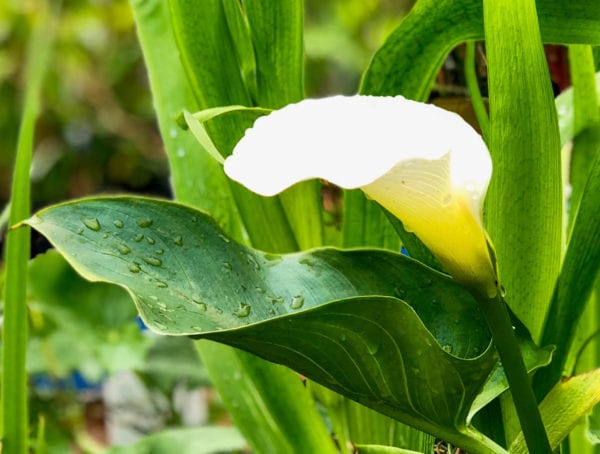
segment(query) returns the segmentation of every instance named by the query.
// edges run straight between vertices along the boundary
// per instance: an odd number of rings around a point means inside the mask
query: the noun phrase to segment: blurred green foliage
[[[96,0],[84,2],[68,0],[63,2],[61,25],[55,52],[44,91],[44,105],[39,123],[32,176],[33,184],[32,198],[35,208],[57,201],[102,192],[131,192],[161,195],[169,195],[168,170],[156,124],[145,69],[136,36],[130,7],[126,0]],[[307,0],[305,24],[306,74],[306,94],[313,97],[334,93],[356,93],[361,74],[373,54],[415,1],[369,0]],[[0,151],[0,207],[7,201],[19,117],[22,88],[22,64],[35,2],[7,0],[0,4]]]

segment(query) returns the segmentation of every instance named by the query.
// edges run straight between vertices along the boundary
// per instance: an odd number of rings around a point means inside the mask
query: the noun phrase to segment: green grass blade
[[[250,27],[253,47],[255,51],[257,74],[257,94],[256,101],[258,105],[271,108],[280,108],[288,104],[300,101],[304,96],[303,15],[303,2],[299,0],[286,1],[274,0],[250,0],[243,3]],[[299,247],[304,249],[323,245],[322,204],[320,193],[320,183],[316,181],[309,181],[298,184],[282,193],[279,197]]]
[[[570,240],[554,295],[542,341],[547,344],[553,344],[557,346],[553,361],[549,367],[539,372],[535,377],[539,392],[543,395],[562,375],[578,321],[585,308],[597,276],[600,262],[600,211],[599,207],[600,193],[600,154],[598,154],[585,187],[577,216],[574,222]]]
[[[230,188],[221,166],[207,153],[200,149],[192,134],[181,130],[176,121],[177,116],[185,107],[189,110],[197,110],[198,106],[185,76],[182,64],[176,51],[176,46],[170,21],[166,1],[153,0],[146,2],[132,1],[132,7],[136,23],[138,39],[141,45],[150,81],[154,105],[162,138],[168,158],[174,193],[177,198],[184,197],[185,201],[211,213],[224,229],[238,239],[242,238],[240,220]]]
[[[596,87],[594,59],[591,46],[573,45],[569,47],[569,61],[573,90],[574,130],[583,132],[575,137],[571,156],[570,175],[570,180],[572,191],[570,199],[570,220],[572,220],[577,212],[583,188],[587,181],[590,169],[590,163],[594,162],[596,154],[600,151],[600,139],[593,130],[600,121],[600,109]]]
[[[2,375],[1,379],[3,427],[3,450],[12,453],[26,453],[28,449],[28,440],[27,377],[25,367],[28,325],[26,300],[27,268],[30,251],[30,228],[22,227],[8,232],[5,246],[6,282],[4,290],[4,317],[2,337]],[[58,13],[43,2],[35,16],[35,24],[30,37],[25,74],[25,85],[26,89],[17,146],[16,159],[11,190],[9,225],[14,225],[30,216],[30,181],[29,176],[34,142],[35,124],[40,108],[40,99],[43,82],[53,45]]]
[[[465,76],[467,85],[476,117],[482,132],[483,137],[487,139],[489,132],[489,116],[479,88],[479,84],[476,69],[476,41],[467,41],[466,45],[465,68]]]
[[[484,4],[488,66],[491,122],[489,144],[494,164],[494,171],[487,198],[487,226],[495,245],[501,280],[506,289],[506,299],[512,309],[531,332],[534,340],[539,339],[558,274],[561,259],[562,191],[559,132],[550,80],[540,37],[535,2],[496,2],[487,0]]]
[[[258,105],[271,108],[280,108],[290,103],[297,102],[304,98],[303,77],[304,72],[303,49],[303,2],[299,0],[282,1],[278,0],[245,0],[244,5],[251,31],[252,43],[255,50],[257,71],[258,95],[257,101]]]

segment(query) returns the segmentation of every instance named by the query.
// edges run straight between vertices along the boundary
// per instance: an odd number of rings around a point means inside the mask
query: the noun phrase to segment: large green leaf
[[[381,250],[360,250],[344,251],[328,248],[286,255],[265,254],[229,240],[209,217],[188,207],[164,201],[125,197],[92,199],[67,203],[38,213],[29,223],[45,235],[85,278],[115,283],[128,289],[145,321],[156,331],[173,335],[194,335],[232,345],[294,368],[316,381],[381,412],[477,452],[489,452],[498,448],[466,425],[468,410],[496,361],[489,348],[489,333],[472,297],[448,277],[403,256]]]
[[[539,340],[554,286],[559,273],[562,245],[563,207],[559,132],[550,79],[539,30],[535,2],[495,2],[485,0],[484,4],[490,114],[489,146],[493,159],[494,171],[486,201],[488,231],[495,244],[500,278],[507,291],[506,299],[512,309],[527,326],[535,340]]]

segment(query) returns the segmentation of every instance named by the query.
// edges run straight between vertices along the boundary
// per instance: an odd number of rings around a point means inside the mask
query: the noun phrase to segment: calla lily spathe
[[[225,161],[225,174],[251,190],[264,196],[272,196],[301,181],[319,177],[346,189],[360,188],[401,220],[407,230],[414,232],[453,277],[472,289],[491,297],[497,292],[496,273],[481,220],[482,203],[491,177],[492,165],[488,150],[481,137],[458,115],[432,105],[408,100],[402,97],[337,96],[323,99],[309,99],[288,106],[258,119],[236,146],[232,154]]]

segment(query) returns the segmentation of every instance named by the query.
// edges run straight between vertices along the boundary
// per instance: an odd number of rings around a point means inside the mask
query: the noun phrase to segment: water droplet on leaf
[[[231,271],[233,268],[232,264],[228,262],[224,262],[223,264],[223,268],[229,271]]]
[[[176,236],[174,239],[174,243],[179,246],[183,246],[183,240],[182,236]]]
[[[156,254],[160,255],[164,254],[164,250],[162,249],[157,249],[156,252]]]
[[[131,251],[131,249],[127,246],[122,244],[118,246],[118,250],[121,254],[126,255],[130,253]]]
[[[315,265],[315,261],[311,258],[307,257],[300,259],[299,263],[311,267]]]
[[[148,243],[148,244],[153,245],[155,244],[155,240],[154,239],[150,237],[146,237],[146,239]]]
[[[119,228],[123,228],[124,226],[124,225],[123,221],[119,220],[114,220],[113,223],[115,226],[115,227]]]
[[[137,221],[137,225],[142,228],[146,228],[150,227],[153,223],[153,220],[149,218],[142,218]]]
[[[77,231],[78,236],[79,235],[82,235],[84,231],[84,229],[83,228],[79,228]]]
[[[84,226],[93,231],[99,231],[101,230],[101,226],[97,218],[89,218],[83,220]]]
[[[131,263],[133,264],[129,264],[128,269],[133,273],[139,273],[141,270],[140,266],[136,263]]]
[[[136,235],[134,239],[137,242],[141,242],[143,240],[144,236],[143,234],[140,233],[136,234]]]
[[[158,258],[149,256],[151,257],[145,257],[143,258],[144,262],[152,266],[158,266],[162,265],[162,260]]]
[[[300,295],[299,295],[292,297],[291,306],[290,304],[291,309],[299,309],[303,306],[304,302],[304,297]]]
[[[367,339],[366,344],[367,350],[369,354],[374,355],[377,353],[380,347],[379,343],[376,341]]]
[[[266,301],[272,304],[280,304],[284,302],[286,300],[282,297],[277,297],[267,296],[266,299]]]
[[[263,294],[265,293],[265,289],[264,289],[260,287],[255,287],[255,291],[258,293],[263,293]]]
[[[256,271],[260,270],[260,266],[252,254],[248,254],[247,257],[248,262]]]
[[[156,286],[159,288],[167,288],[168,286],[168,284],[162,281],[158,280],[156,280]]]
[[[233,314],[240,318],[244,318],[249,316],[251,310],[251,306],[247,304],[240,304],[240,307]]]

